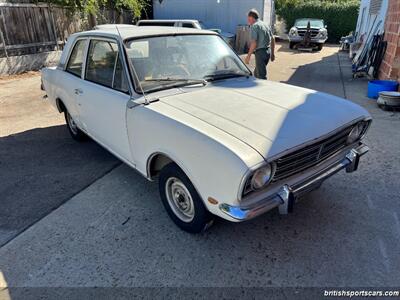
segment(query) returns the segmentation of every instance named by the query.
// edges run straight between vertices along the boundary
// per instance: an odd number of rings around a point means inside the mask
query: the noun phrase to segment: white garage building
[[[154,19],[195,19],[200,21],[208,28],[218,28],[226,32],[235,33],[237,25],[243,25],[247,23],[247,13],[250,9],[255,8],[260,13],[260,17],[268,24],[272,26],[275,20],[274,0],[153,0],[153,9]]]

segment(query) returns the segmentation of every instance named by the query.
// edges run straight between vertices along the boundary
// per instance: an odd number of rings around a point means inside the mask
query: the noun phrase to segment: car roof
[[[130,28],[135,25],[129,24],[102,24],[100,25],[96,25],[93,29],[97,30],[106,29],[116,29],[114,28],[118,27],[118,29],[125,28]]]
[[[196,29],[196,28],[173,27],[159,26],[141,26],[129,25],[125,24],[117,25],[107,24],[107,26],[103,25],[98,26],[99,29],[81,32],[73,34],[74,37],[83,36],[98,36],[114,38],[126,40],[128,39],[146,37],[168,35],[191,34],[219,35],[212,31]]]
[[[199,22],[198,20],[190,19],[146,19],[142,20],[139,20],[138,23],[140,22],[143,23],[151,23],[174,22]]]

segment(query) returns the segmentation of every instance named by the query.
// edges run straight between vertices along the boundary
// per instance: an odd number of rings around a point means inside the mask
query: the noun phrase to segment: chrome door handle
[[[78,95],[83,94],[83,91],[80,89],[74,89],[75,94]]]

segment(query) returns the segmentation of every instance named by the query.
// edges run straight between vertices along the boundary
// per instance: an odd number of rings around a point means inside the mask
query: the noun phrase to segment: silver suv
[[[294,49],[296,45],[303,42],[304,36],[307,30],[308,24],[310,22],[311,45],[318,47],[318,51],[322,49],[324,44],[328,38],[327,26],[324,24],[324,20],[320,19],[303,18],[296,20],[294,26],[290,30],[288,36],[290,44],[290,49]]]

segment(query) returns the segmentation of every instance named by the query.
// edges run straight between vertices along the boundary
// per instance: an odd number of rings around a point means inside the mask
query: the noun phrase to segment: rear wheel
[[[82,141],[87,140],[87,135],[79,129],[76,123],[68,111],[68,110],[65,109],[64,113],[67,126],[68,130],[70,133],[73,139],[77,140],[78,141]]]
[[[160,194],[163,204],[169,215],[176,225],[185,231],[192,233],[198,233],[207,229],[213,222],[213,218],[204,205],[204,203],[191,182],[184,172],[174,163],[170,163],[161,170],[159,178],[159,188]]]
[[[289,42],[289,47],[290,49],[294,49],[295,45],[295,43],[293,42]]]

